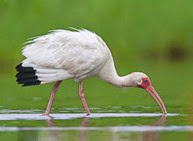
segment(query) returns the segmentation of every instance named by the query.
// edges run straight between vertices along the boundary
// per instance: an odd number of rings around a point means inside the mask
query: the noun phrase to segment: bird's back
[[[31,41],[29,41],[27,46],[23,50],[23,54],[26,58],[21,66],[22,67],[32,67],[36,72],[37,79],[40,81],[49,76],[53,78],[48,81],[43,82],[45,83],[62,79],[60,80],[71,78],[78,79],[83,79],[89,76],[96,75],[100,70],[108,59],[110,52],[107,46],[103,40],[99,36],[94,33],[87,30],[78,30],[74,31],[62,30],[55,30],[46,35],[38,37]],[[51,75],[46,75],[50,73],[51,72],[55,72]],[[48,72],[45,71],[48,70]]]

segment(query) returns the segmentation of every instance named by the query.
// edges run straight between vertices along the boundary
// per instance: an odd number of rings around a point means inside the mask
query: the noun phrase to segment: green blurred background
[[[68,27],[85,28],[95,32],[102,37],[112,51],[118,73],[122,75],[136,71],[140,71],[144,72],[150,76],[155,87],[163,99],[169,112],[182,113],[193,113],[193,86],[192,88],[193,80],[192,74],[193,68],[192,60],[193,46],[193,0],[178,1],[172,0],[150,0],[146,1],[126,0],[122,1],[114,0],[85,0],[81,1],[69,0],[56,0],[52,1],[44,0],[1,0],[0,3],[0,109],[39,109],[43,111],[46,106],[53,83],[34,87],[22,87],[15,82],[15,66],[21,62],[24,58],[21,54],[24,44],[29,38],[46,34],[49,30],[58,29],[67,29]],[[156,104],[148,94],[141,89],[132,88],[124,89],[116,88],[96,78],[91,78],[84,81],[85,86],[86,98],[90,107],[110,108],[113,106],[126,106],[121,112],[129,112],[133,110],[140,112],[160,112]],[[77,84],[72,80],[65,80],[58,92],[53,106],[56,111],[66,107],[77,107],[82,108],[81,102],[77,94]],[[132,106],[149,106],[153,108],[137,108],[133,109]]]

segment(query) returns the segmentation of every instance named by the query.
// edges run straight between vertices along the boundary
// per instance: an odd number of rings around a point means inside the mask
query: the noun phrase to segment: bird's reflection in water
[[[55,125],[53,121],[53,118],[51,116],[47,115],[45,116],[49,119],[46,120],[47,126],[48,127],[55,127]]]
[[[79,140],[82,141],[86,141],[88,129],[87,131],[86,127],[88,127],[90,119],[89,120],[89,116],[88,118],[87,116],[83,118],[81,123],[80,126],[80,133]],[[48,131],[49,133],[46,139],[47,141],[51,140],[49,141],[59,141],[59,136],[58,138],[59,134],[59,131],[57,130],[50,130]],[[46,120],[47,126],[48,127],[56,127],[54,123],[53,118],[50,116],[48,116],[48,120]]]
[[[90,121],[89,117],[84,117],[80,126],[81,126],[80,131],[80,139],[78,140],[82,141],[86,141],[88,129],[87,131],[86,128],[87,127],[89,126],[89,121]]]
[[[146,132],[144,132],[143,135],[143,140],[146,141],[159,141],[160,139],[160,132],[148,131]],[[151,126],[165,126],[166,122],[166,116],[161,116],[157,121],[150,125]]]
[[[49,130],[48,132],[48,136],[46,137],[46,141],[59,141],[58,137],[59,135],[57,134],[59,134],[57,130]],[[48,115],[47,117],[48,117],[47,121],[46,119],[47,127],[55,127],[55,125],[52,117]]]
[[[160,132],[156,131],[149,131],[139,132],[135,131],[137,132],[133,132],[127,131],[129,132],[116,132],[112,133],[112,140],[115,141],[125,141],[129,139],[129,140],[136,141],[159,141],[160,139]],[[166,122],[166,116],[161,116],[161,117],[151,124],[149,125],[143,125],[146,126],[150,127],[153,126],[151,127],[158,126],[165,126]]]
[[[148,141],[155,141],[160,140],[160,132],[156,131],[152,131],[138,132],[118,132],[113,132],[113,130],[109,137],[111,140],[115,141],[119,140],[120,141],[128,140],[129,139],[139,141],[139,140]],[[79,133],[79,137],[75,135],[74,137],[77,138],[75,137],[79,138],[80,141],[86,141],[87,139],[89,128],[88,130],[90,120],[89,117],[85,117],[81,120],[83,121],[80,123]],[[58,130],[48,130],[48,135],[46,138],[47,141],[51,140],[54,141],[59,141],[59,133],[62,133]],[[160,118],[153,123],[147,126],[150,126],[148,127],[161,126],[165,126],[166,122],[166,116],[161,116]],[[52,118],[50,116],[49,119],[45,122],[47,122],[47,127],[55,127],[55,125]],[[129,138],[127,135],[126,139],[124,136],[121,136],[126,133],[128,136],[129,134]],[[102,139],[104,138],[102,137],[98,137]],[[106,131],[109,132],[109,131],[110,130]],[[92,130],[91,132],[93,132]],[[105,130],[104,131],[105,133]]]

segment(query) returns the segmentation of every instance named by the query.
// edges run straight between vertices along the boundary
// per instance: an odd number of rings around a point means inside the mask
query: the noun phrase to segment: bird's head
[[[130,82],[131,86],[132,86],[136,87],[141,88],[148,92],[157,103],[164,114],[167,114],[167,111],[165,106],[161,98],[157,92],[154,88],[149,77],[145,74],[140,72],[135,72],[131,74],[130,75]]]

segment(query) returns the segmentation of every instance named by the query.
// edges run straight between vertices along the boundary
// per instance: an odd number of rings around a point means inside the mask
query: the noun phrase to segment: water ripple
[[[71,119],[82,118],[86,116],[86,114],[78,113],[68,113],[64,114],[50,114],[50,116],[42,116],[42,114],[0,114],[0,120],[46,120],[52,118],[52,119],[63,120]],[[163,115],[160,113],[93,113],[87,117],[92,118],[101,118],[118,117],[158,117]],[[169,116],[176,116],[180,114],[170,113],[166,115]]]
[[[103,131],[120,132],[147,132],[151,131],[155,132],[166,131],[193,131],[193,126],[122,126],[104,127],[6,127],[0,126],[0,132],[9,132],[26,131],[55,131],[78,130],[86,130]]]

